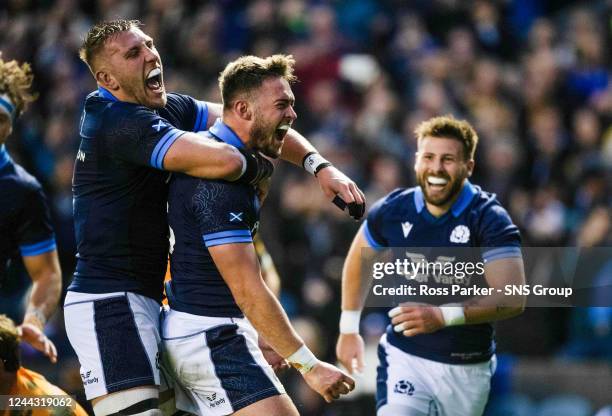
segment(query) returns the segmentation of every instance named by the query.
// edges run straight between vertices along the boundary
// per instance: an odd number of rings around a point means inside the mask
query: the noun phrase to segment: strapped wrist
[[[445,326],[450,326],[461,325],[465,324],[465,315],[463,305],[459,303],[451,303],[445,304],[439,306],[443,316],[444,320]]]
[[[287,361],[302,374],[305,374],[312,370],[313,367],[317,365],[319,361],[309,348],[304,344],[295,352],[288,357],[287,356]]]
[[[332,163],[322,157],[319,153],[313,151],[308,153],[307,153],[303,159],[302,164],[303,168],[309,173],[317,177],[318,172],[322,169],[326,167],[332,166]]]
[[[341,334],[359,334],[359,328],[361,311],[357,310],[343,310],[340,318],[339,329]]]

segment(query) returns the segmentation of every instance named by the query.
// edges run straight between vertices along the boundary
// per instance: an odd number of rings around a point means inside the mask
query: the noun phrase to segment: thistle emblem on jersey
[[[459,225],[455,227],[451,233],[450,237],[450,241],[454,243],[466,243],[469,241],[470,235],[470,231],[468,227],[464,225]]]
[[[413,224],[409,222],[402,222],[401,224],[404,238],[407,238],[413,226]]]

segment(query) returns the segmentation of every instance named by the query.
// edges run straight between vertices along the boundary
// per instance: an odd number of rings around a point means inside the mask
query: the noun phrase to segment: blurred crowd
[[[78,127],[84,97],[95,88],[94,80],[76,53],[83,35],[92,24],[102,19],[135,18],[143,21],[144,31],[154,38],[163,60],[166,88],[209,101],[220,101],[216,78],[227,62],[243,54],[270,55],[277,52],[294,54],[299,82],[294,88],[298,118],[294,127],[309,138],[324,155],[362,187],[370,204],[395,188],[415,185],[413,166],[416,145],[413,129],[422,119],[449,113],[474,123],[480,138],[473,182],[496,194],[521,229],[525,246],[560,246],[603,247],[612,245],[612,86],[611,77],[612,1],[575,2],[564,0],[328,0],[221,0],[217,1],[175,0],[56,0],[4,0],[0,9],[0,48],[3,58],[32,62],[38,99],[19,120],[7,144],[10,154],[44,184],[52,210],[66,287],[75,263],[71,186],[73,163],[79,142]],[[282,303],[315,351],[332,360],[339,313],[339,284],[343,259],[358,226],[323,198],[315,181],[301,170],[284,163],[278,166],[263,215],[262,234],[283,280]],[[610,308],[530,309],[518,318],[499,325],[499,350],[512,356],[553,357],[576,360],[597,359],[612,363],[612,313]],[[78,365],[63,335],[60,313],[50,328],[60,350],[61,364],[44,369],[49,378],[68,390],[79,391]],[[28,279],[15,270],[2,298],[2,307],[18,317]],[[304,414],[362,414],[357,410],[337,410],[348,403],[325,409],[301,389],[295,394]],[[362,330],[373,339],[385,328],[384,313],[366,310]],[[601,266],[600,280],[611,286],[612,262]]]

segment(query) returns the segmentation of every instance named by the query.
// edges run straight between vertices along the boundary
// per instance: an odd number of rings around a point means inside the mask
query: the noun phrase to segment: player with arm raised
[[[168,170],[211,179],[225,179],[253,185],[270,176],[273,166],[257,153],[205,138],[195,133],[209,127],[216,107],[181,94],[166,93],[163,78],[163,65],[152,39],[141,30],[137,21],[117,20],[94,25],[87,34],[80,51],[99,87],[86,98],[80,125],[81,142],[76,158],[73,185],[75,230],[78,250],[76,271],[65,300],[65,320],[68,337],[79,359],[86,396],[92,403],[97,416],[129,411],[149,415],[158,415],[160,375],[157,366],[159,336],[158,319],[168,248],[168,227],[166,215]],[[306,156],[313,148],[300,136],[293,132],[288,139],[290,161],[301,157],[314,162],[319,171],[317,177],[324,192],[339,193],[346,202],[363,208],[363,197],[352,181],[314,155]]]
[[[359,320],[369,282],[366,273],[361,272],[361,248],[407,247],[403,251],[425,256],[420,250],[431,248],[451,259],[464,247],[479,247],[484,265],[484,276],[489,287],[502,288],[507,284],[523,284],[524,280],[519,231],[496,198],[467,181],[473,170],[477,135],[467,122],[448,117],[436,117],[417,126],[418,149],[415,166],[418,187],[397,190],[375,203],[353,241],[344,265],[342,283],[342,312],[337,350],[338,359],[350,371],[363,368],[363,341],[359,333]],[[406,304],[392,309],[389,314],[392,320],[380,342],[377,393],[377,415],[382,416],[423,416],[432,414],[466,416],[481,415],[487,400],[491,378],[495,366],[493,328],[490,322],[511,317],[521,313],[524,306],[524,297],[509,298],[494,296],[457,300],[450,305]],[[425,276],[428,287],[442,287],[461,282],[456,279],[436,281],[432,276]]]
[[[61,291],[61,274],[53,230],[51,224],[46,198],[39,182],[10,158],[4,144],[11,133],[14,121],[24,111],[26,104],[34,99],[29,91],[33,78],[30,67],[27,63],[20,65],[15,60],[6,62],[0,58],[0,202],[0,271],[0,288],[3,282],[6,264],[10,259],[20,255],[33,284],[23,322],[19,327],[21,338],[49,357],[52,362],[57,361],[57,352],[55,346],[46,336],[43,331],[46,322],[56,309]]]
[[[317,360],[294,330],[280,304],[263,281],[253,242],[259,223],[259,201],[256,190],[252,185],[223,181],[205,180],[176,174],[171,181],[169,195],[169,222],[175,238],[171,256],[172,279],[167,290],[170,309],[164,313],[162,328],[164,355],[179,381],[188,392],[191,400],[177,400],[178,409],[209,415],[258,415],[279,416],[298,415],[297,411],[258,347],[258,334],[277,352],[300,371],[308,385],[329,401],[349,392],[354,386],[353,380],[334,366]],[[229,64],[219,77],[224,106],[223,118],[217,120],[208,133],[211,138],[240,147],[247,147],[274,158],[279,156],[287,131],[296,117],[293,107],[294,99],[289,83],[294,80],[291,56],[275,55],[264,59],[251,56],[242,57]]]

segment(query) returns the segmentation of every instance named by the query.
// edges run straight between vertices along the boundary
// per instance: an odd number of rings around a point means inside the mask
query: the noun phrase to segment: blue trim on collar
[[[456,217],[460,216],[470,203],[478,192],[474,186],[466,179],[463,187],[459,196],[451,208],[452,213]]]
[[[111,92],[104,88],[100,86],[98,86],[98,92],[101,97],[102,95],[102,97],[112,101],[119,101]]]
[[[420,186],[417,186],[414,193],[414,199],[415,207],[419,215],[425,206],[425,203],[423,194],[422,190]]]
[[[235,132],[228,126],[218,117],[214,124],[209,130],[210,133],[224,142],[233,146],[237,148],[244,148],[245,145]]]
[[[455,218],[456,217],[460,216],[470,203],[474,197],[478,192],[474,186],[466,179],[459,196],[452,206],[450,210]],[[414,200],[416,211],[420,214],[425,206],[425,202],[422,190],[420,186],[417,186],[414,193]]]
[[[4,144],[0,145],[0,169],[4,168],[10,161],[11,159],[7,151]]]

